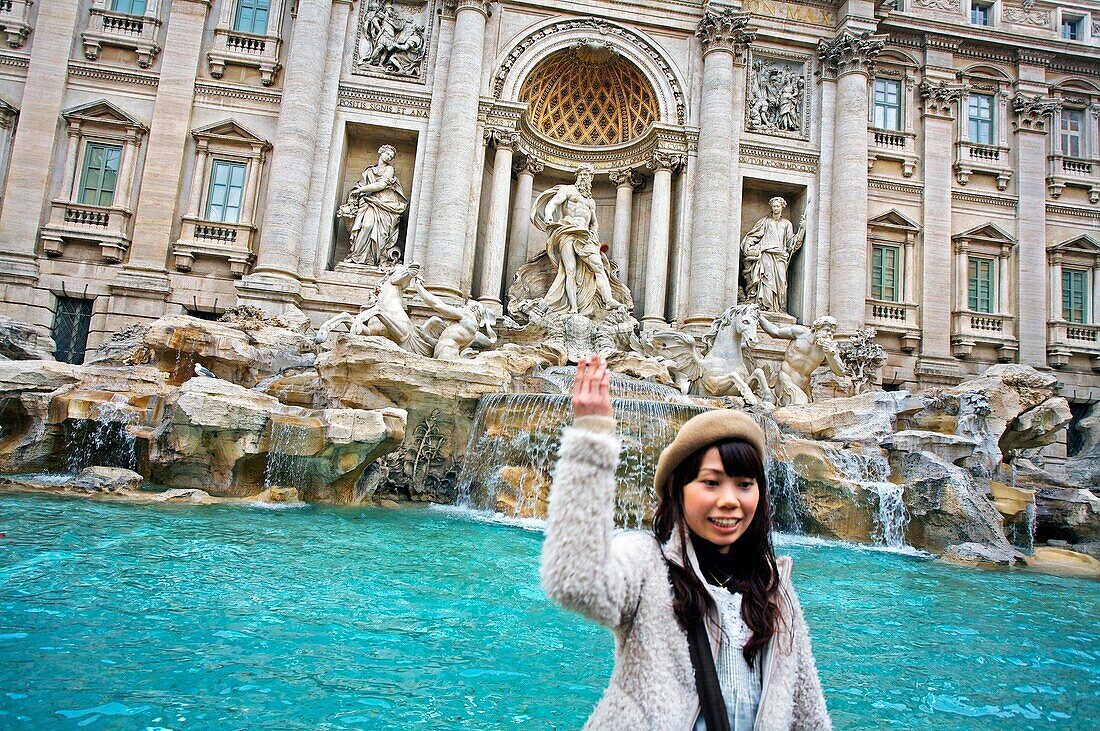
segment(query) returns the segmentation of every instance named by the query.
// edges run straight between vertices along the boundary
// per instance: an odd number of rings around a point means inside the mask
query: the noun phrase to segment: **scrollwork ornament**
[[[748,47],[755,39],[756,33],[746,30],[752,13],[726,8],[717,11],[707,9],[694,34],[701,40],[704,54],[717,50],[731,51],[736,57],[743,57]]]
[[[868,75],[874,74],[875,59],[885,44],[886,36],[873,34],[870,30],[856,34],[846,31],[829,41],[821,40],[818,47],[820,62],[827,72],[835,76],[840,76],[849,73],[862,73]]]
[[[629,185],[634,188],[640,187],[643,182],[642,178],[634,172],[633,168],[624,168],[626,169],[611,171],[609,175],[610,180],[617,186]]]
[[[1061,108],[1062,100],[1056,98],[1037,95],[1031,97],[1021,94],[1015,97],[1012,104],[1016,119],[1013,124],[1016,131],[1029,131],[1043,133],[1047,132],[1047,123],[1054,113]]]
[[[484,132],[486,142],[489,146],[497,148],[513,148],[520,142],[520,136],[517,131],[509,129],[497,127],[487,127]]]
[[[533,175],[541,173],[545,168],[545,163],[533,154],[528,154],[513,163],[513,171],[518,174],[522,173],[526,171]]]
[[[651,154],[649,159],[646,163],[646,167],[651,170],[656,171],[662,169],[667,169],[674,172],[686,164],[686,156],[681,153],[663,150],[654,150]]]
[[[1023,0],[1020,8],[1006,7],[1004,10],[1004,18],[1009,22],[1019,24],[1045,28],[1049,26],[1051,22],[1051,12],[1048,10],[1033,8],[1034,0]]]

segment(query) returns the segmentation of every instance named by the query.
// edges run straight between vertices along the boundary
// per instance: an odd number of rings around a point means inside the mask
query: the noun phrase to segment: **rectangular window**
[[[53,325],[52,334],[56,345],[55,358],[61,362],[81,365],[84,360],[93,300],[58,296]]]
[[[970,94],[968,102],[969,136],[969,142],[988,145],[994,144],[994,132],[993,119],[994,99],[993,95],[981,94]]]
[[[111,9],[113,12],[138,16],[144,16],[147,4],[146,0],[111,0]]]
[[[237,11],[234,24],[235,31],[259,35],[266,35],[270,5],[270,0],[238,0]]]
[[[206,207],[206,220],[228,223],[239,223],[240,215],[246,166],[244,163],[217,160],[213,163]]]
[[[872,272],[871,295],[873,299],[885,301],[896,302],[900,300],[897,283],[899,279],[898,273],[899,251],[897,247],[890,246],[874,245],[872,252]]]
[[[1082,158],[1082,135],[1084,119],[1084,111],[1079,109],[1063,109],[1060,114],[1061,118],[1060,125],[1060,145],[1062,154],[1071,157]]]
[[[1068,322],[1082,324],[1088,321],[1087,303],[1089,299],[1088,282],[1088,272],[1085,270],[1062,268],[1062,319]]]
[[[1061,38],[1068,40],[1082,40],[1082,34],[1083,19],[1079,17],[1067,17],[1063,16],[1061,23]]]
[[[979,2],[976,0],[971,4],[971,23],[975,25],[988,26],[992,26],[992,11],[993,7],[991,3]]]
[[[995,276],[994,271],[995,260],[983,258],[971,257],[968,260],[968,310],[975,312],[994,313]]]
[[[87,143],[85,150],[78,200],[82,204],[98,206],[109,206],[113,204],[122,151],[121,146],[96,143]]]
[[[879,129],[894,130],[901,130],[901,104],[900,99],[901,81],[885,79],[876,79],[874,86],[874,126]]]

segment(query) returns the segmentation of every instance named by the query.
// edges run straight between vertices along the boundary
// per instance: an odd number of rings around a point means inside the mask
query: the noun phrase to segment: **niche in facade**
[[[751,301],[747,294],[749,283],[747,279],[748,273],[742,248],[746,237],[760,221],[771,214],[770,200],[780,196],[785,202],[782,212],[782,217],[790,220],[793,231],[796,235],[804,224],[802,220],[806,212],[807,193],[806,186],[778,181],[744,178],[742,192],[741,227],[738,237],[738,253],[741,258],[740,271],[741,275],[739,301]],[[800,320],[802,313],[802,303],[807,268],[804,264],[806,243],[801,241],[786,264],[786,292],[785,297],[780,293],[782,304],[780,310]],[[762,305],[762,309],[769,310],[768,306]]]
[[[415,131],[395,129],[350,122],[346,127],[345,152],[335,208],[333,246],[329,268],[384,267],[401,260],[404,251],[409,219],[409,200],[412,188],[418,135]],[[379,152],[388,145],[385,155]]]

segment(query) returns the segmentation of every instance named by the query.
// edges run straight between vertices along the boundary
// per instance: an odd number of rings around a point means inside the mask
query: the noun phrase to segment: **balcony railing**
[[[130,15],[94,7],[89,10],[88,27],[81,35],[85,58],[94,61],[98,59],[101,49],[104,45],[129,49],[135,51],[139,67],[149,68],[161,49],[158,43],[158,37],[161,21],[156,17]]]
[[[920,329],[918,321],[919,305],[902,302],[893,302],[871,299],[866,299],[865,323],[881,332],[893,333],[899,336],[901,349],[906,352],[911,352],[915,350],[920,341]]]
[[[1005,190],[1013,174],[1008,154],[1009,149],[1004,147],[959,140],[956,144],[956,157],[954,168],[958,184],[965,186],[974,173],[984,173],[995,177],[998,190]]]
[[[49,256],[62,256],[66,244],[78,241],[94,243],[100,246],[104,259],[115,264],[123,260],[131,242],[130,233],[131,211],[117,206],[94,206],[55,199],[51,204],[50,221],[42,228],[41,237],[44,243],[44,251]]]
[[[1072,186],[1086,189],[1091,203],[1100,202],[1100,160],[1094,160],[1067,156],[1059,154],[1048,155],[1048,175],[1047,179],[1048,191],[1051,197],[1056,199],[1060,197],[1065,187]]]
[[[915,133],[898,130],[888,130],[873,128],[868,128],[868,144],[869,168],[873,168],[874,162],[879,159],[896,161],[902,163],[902,175],[907,178],[912,176],[916,170],[918,158],[915,148]]]
[[[974,346],[979,343],[990,344],[997,348],[999,361],[1011,361],[1018,350],[1018,342],[1014,332],[1014,316],[1009,314],[976,312],[964,310],[953,312],[952,335],[953,352],[957,357],[964,358],[969,357]]]
[[[1090,357],[1092,369],[1100,372],[1100,324],[1073,323],[1058,320],[1048,322],[1047,337],[1047,359],[1050,366],[1057,368],[1067,365],[1074,355]]]
[[[12,48],[20,48],[25,44],[31,28],[29,21],[29,13],[33,0],[0,0],[0,29],[5,35],[8,45]]]
[[[213,49],[208,54],[209,73],[215,78],[221,78],[227,65],[234,64],[258,69],[263,86],[273,85],[275,75],[280,67],[279,57],[280,53],[281,39],[274,35],[258,35],[240,32],[223,27],[216,27],[214,33]]]
[[[180,239],[173,246],[174,265],[178,271],[191,271],[197,257],[220,259],[228,262],[230,271],[233,276],[240,277],[247,273],[254,259],[252,244],[256,228],[247,224],[218,222],[184,216]]]

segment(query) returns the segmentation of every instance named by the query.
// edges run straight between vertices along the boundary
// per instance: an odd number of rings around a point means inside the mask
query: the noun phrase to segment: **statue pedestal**
[[[387,271],[380,267],[357,263],[345,260],[335,264],[334,271],[345,274],[370,275],[377,276],[382,275]]]

